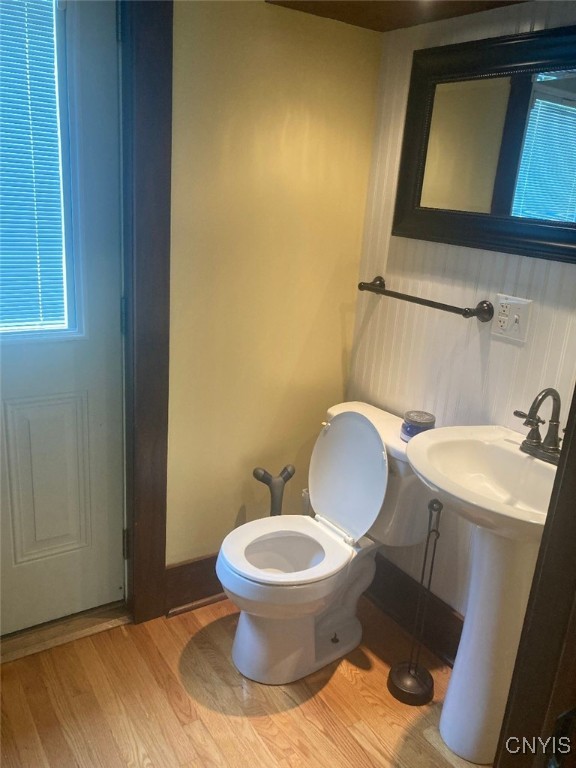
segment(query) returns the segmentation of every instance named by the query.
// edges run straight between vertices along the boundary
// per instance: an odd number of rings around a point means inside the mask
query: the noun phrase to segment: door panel
[[[8,485],[11,491],[9,507],[11,514],[13,562],[19,564],[88,546],[91,527],[89,497],[88,444],[87,393],[5,401],[8,466]]]
[[[84,317],[84,335],[72,338],[51,340],[4,341],[2,349],[2,634],[117,600],[124,596],[124,563],[122,553],[123,504],[123,435],[122,340],[120,326],[121,264],[119,89],[115,2],[67,2],[66,17],[73,211],[72,222],[76,277],[80,282],[81,305]]]

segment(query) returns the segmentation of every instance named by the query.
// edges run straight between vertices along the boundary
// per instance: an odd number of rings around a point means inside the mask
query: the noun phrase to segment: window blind
[[[56,58],[54,0],[1,0],[0,9],[0,323],[2,332],[66,329],[68,325],[62,167],[59,130],[57,65]]]
[[[536,97],[532,107],[525,136],[511,215],[523,217],[570,222],[576,222],[576,107],[557,101]]]

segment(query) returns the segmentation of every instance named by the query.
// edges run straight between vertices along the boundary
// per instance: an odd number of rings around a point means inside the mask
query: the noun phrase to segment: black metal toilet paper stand
[[[415,614],[413,636],[409,660],[394,665],[390,670],[387,685],[389,691],[397,700],[410,705],[418,706],[428,703],[433,698],[434,690],[434,682],[431,674],[427,669],[419,664],[427,608],[436,552],[437,542],[440,536],[439,529],[440,515],[444,505],[438,500],[433,498],[428,505],[429,518],[427,535]],[[430,544],[433,538],[433,542],[429,568],[428,559]]]

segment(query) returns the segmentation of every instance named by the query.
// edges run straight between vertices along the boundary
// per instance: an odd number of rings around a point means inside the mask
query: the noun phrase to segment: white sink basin
[[[430,430],[412,438],[407,447],[408,458],[414,470],[424,483],[437,493],[442,502],[455,508],[457,512],[475,524],[492,530],[500,535],[515,538],[540,538],[548,507],[557,467],[519,451],[524,435],[500,426],[473,426],[469,427],[449,427]]]
[[[443,427],[425,432],[411,439],[407,447],[407,456],[415,472],[441,502],[477,526],[474,533],[467,609],[461,638],[440,721],[440,734],[449,748],[464,759],[481,764],[491,764],[494,759],[539,547],[557,467],[519,451],[524,435],[500,426]]]

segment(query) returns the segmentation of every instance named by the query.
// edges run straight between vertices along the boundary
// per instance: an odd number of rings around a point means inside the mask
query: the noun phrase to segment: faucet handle
[[[546,422],[537,415],[534,417],[529,417],[527,413],[517,410],[516,409],[513,413],[514,416],[525,419],[524,426],[528,426],[533,428],[545,423]]]

